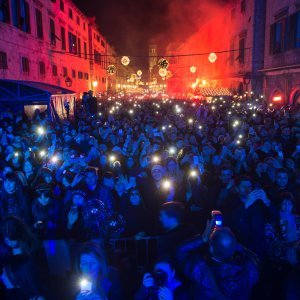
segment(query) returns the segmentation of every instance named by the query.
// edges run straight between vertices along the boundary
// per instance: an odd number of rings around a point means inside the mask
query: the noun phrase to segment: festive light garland
[[[159,68],[159,74],[162,78],[163,77],[167,76],[167,70],[165,68],[161,68],[160,70]]]
[[[129,65],[130,61],[129,57],[127,56],[123,56],[121,60],[121,63],[125,66]]]
[[[107,68],[107,73],[111,75],[114,75],[116,72],[116,67],[113,65],[109,65]]]
[[[164,58],[161,58],[158,62],[158,67],[159,65],[160,69],[167,69],[169,65],[169,64],[168,60]]]
[[[165,57],[185,57],[198,56],[209,55],[213,53],[216,54],[235,52],[241,51],[241,47],[236,49],[223,50],[212,52],[195,53],[187,54],[181,54],[165,55]],[[71,52],[56,50],[51,50],[51,52],[63,54],[68,55],[77,56],[79,55],[84,56],[84,55],[92,57],[96,55],[92,53],[87,53],[79,52],[75,53]],[[153,55],[131,55],[131,57],[140,58],[157,58],[157,56]],[[101,54],[102,57],[111,57],[115,58],[118,57],[122,57],[121,55],[105,54]],[[252,47],[244,47],[243,50],[247,50],[252,49]]]
[[[197,69],[195,66],[191,66],[190,68],[190,72],[193,73],[194,73],[198,70]]]
[[[212,52],[212,53],[209,54],[208,60],[212,63],[214,63],[217,59],[217,55],[216,54]]]

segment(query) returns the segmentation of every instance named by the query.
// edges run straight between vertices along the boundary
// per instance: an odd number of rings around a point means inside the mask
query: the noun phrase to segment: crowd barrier
[[[107,255],[110,264],[117,266],[121,264],[130,264],[130,267],[142,272],[145,268],[150,266],[157,256],[157,248],[159,236],[148,236],[146,237],[142,237],[138,239],[134,238],[119,238],[108,240]],[[71,269],[72,262],[72,258],[77,247],[64,240],[44,240],[43,245],[51,275],[66,276]]]
[[[112,251],[110,252],[113,263],[117,265],[118,264],[118,260],[123,258],[128,259],[131,266],[138,270],[142,270],[146,267],[150,265],[157,256],[157,248],[158,244],[159,236],[148,236],[137,239],[135,238],[125,238],[111,239],[109,240],[110,246]]]

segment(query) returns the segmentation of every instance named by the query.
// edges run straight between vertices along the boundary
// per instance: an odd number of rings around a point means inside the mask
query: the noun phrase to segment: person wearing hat
[[[49,168],[45,167],[44,166],[41,170],[41,182],[38,183],[42,184],[46,184],[51,188],[51,192],[54,198],[59,199],[63,198],[62,193],[63,193],[62,190],[61,186],[57,183],[55,179],[54,174]]]
[[[97,112],[97,98],[93,96],[93,91],[91,90],[88,91],[88,96],[87,100],[88,106],[89,111],[88,112],[93,115],[95,115]]]
[[[50,186],[44,184],[40,184],[36,190],[37,196],[33,201],[31,208],[32,216],[32,224],[35,231],[39,236],[40,238],[48,240],[50,239],[54,239],[58,238],[58,234],[60,225],[60,213],[61,209],[60,209],[58,201],[52,197]]]
[[[191,281],[192,289],[191,287],[192,294],[189,299],[249,299],[251,295],[252,289],[258,280],[259,276],[258,265],[258,259],[256,255],[237,243],[236,238],[229,228],[225,227],[215,227],[215,220],[207,221],[207,225],[203,234],[192,239],[182,244],[177,249],[177,259],[184,273]],[[206,246],[208,250],[204,251]]]

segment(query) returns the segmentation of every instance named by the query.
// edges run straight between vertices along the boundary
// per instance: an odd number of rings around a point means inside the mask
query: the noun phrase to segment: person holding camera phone
[[[118,300],[122,299],[122,290],[118,270],[108,265],[104,252],[100,244],[94,241],[83,243],[76,256],[75,265],[75,273],[71,278],[69,287],[66,291],[66,299],[83,300]]]
[[[177,249],[177,259],[180,266],[185,275],[190,279],[191,283],[189,298],[190,300],[207,299],[250,299],[253,286],[258,280],[259,275],[258,268],[258,259],[255,254],[239,244],[236,239],[230,228],[222,226],[222,213],[219,211],[212,211],[212,220],[207,221],[206,227],[202,235],[198,235],[180,245]]]
[[[219,208],[223,212],[225,225],[230,227],[236,236],[239,242],[240,242],[254,252],[261,258],[265,257],[267,253],[267,249],[264,237],[264,225],[267,219],[274,220],[278,219],[278,209],[271,203],[263,189],[257,189],[253,188],[253,182],[251,177],[244,175],[242,175],[236,178],[235,183],[236,193],[227,197]]]
[[[134,299],[137,300],[188,300],[188,292],[186,288],[181,281],[177,278],[176,273],[173,262],[167,258],[156,261],[154,266],[153,273],[144,273],[142,285],[137,292]]]

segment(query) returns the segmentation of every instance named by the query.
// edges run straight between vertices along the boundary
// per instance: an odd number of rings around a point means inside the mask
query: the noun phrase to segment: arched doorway
[[[285,99],[284,95],[282,91],[278,89],[276,89],[272,91],[270,100],[272,101],[270,102],[279,103],[277,104],[281,103],[285,103]]]
[[[300,105],[300,88],[296,88],[298,89],[294,89],[291,93],[290,98],[290,104],[295,105]]]

